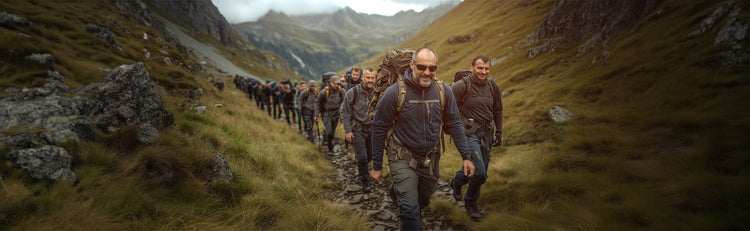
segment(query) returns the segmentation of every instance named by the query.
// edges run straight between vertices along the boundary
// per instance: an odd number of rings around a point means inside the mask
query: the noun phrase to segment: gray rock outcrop
[[[65,150],[59,147],[48,145],[46,145],[39,148],[32,148],[12,151],[8,155],[15,165],[27,171],[32,177],[37,179],[62,180],[72,183],[74,183],[76,179],[76,175],[71,168],[71,158]]]
[[[567,110],[563,108],[558,106],[554,106],[549,112],[549,115],[552,120],[556,122],[564,122],[568,121],[573,118],[573,114]]]
[[[93,35],[100,40],[108,44],[113,47],[118,48],[120,48],[114,39],[114,38],[107,28],[92,24],[87,24],[84,26],[87,32]]]
[[[227,161],[224,156],[220,153],[215,153],[215,159],[216,163],[212,169],[211,173],[209,176],[207,181],[209,186],[212,186],[218,183],[223,182],[228,183],[234,180],[233,175],[230,170],[229,165]]]
[[[46,53],[44,54],[35,54],[37,53],[25,57],[25,59],[37,62],[41,65],[45,66],[48,70],[53,70],[54,68],[54,60],[51,54]]]
[[[158,141],[159,133],[157,128],[162,128],[174,123],[173,113],[164,106],[154,84],[150,80],[150,76],[141,62],[131,65],[123,65],[113,70],[102,83],[98,83],[77,89],[72,89],[67,86],[63,77],[57,71],[49,71],[45,87],[20,89],[12,88],[5,89],[5,98],[0,99],[0,128],[2,140],[12,151],[8,157],[14,164],[26,170],[33,178],[54,180],[61,179],[71,182],[75,182],[75,175],[70,168],[70,158],[64,150],[53,145],[70,140],[95,140],[95,130],[93,124],[105,131],[111,131],[127,125],[135,125],[139,127],[138,140],[143,144],[152,144]],[[14,134],[2,134],[8,128],[14,128]]]
[[[552,51],[559,45],[570,42],[576,42],[586,40],[578,49],[577,55],[580,55],[599,45],[605,44],[620,31],[636,22],[656,8],[663,0],[631,0],[627,1],[613,0],[589,0],[585,1],[556,1],[549,13],[539,28],[525,39],[528,45],[538,45],[528,50],[528,57],[532,58],[544,53]]]
[[[200,31],[209,35],[226,45],[232,44],[231,43],[230,35],[231,27],[226,21],[224,17],[216,7],[210,0],[200,0],[184,1],[179,4],[174,4],[174,2],[157,0],[150,0],[149,2],[160,9],[185,23],[194,27]]]
[[[0,26],[7,27],[11,27],[15,25],[22,26],[27,26],[31,24],[26,19],[13,14],[10,14],[6,12],[0,12]]]

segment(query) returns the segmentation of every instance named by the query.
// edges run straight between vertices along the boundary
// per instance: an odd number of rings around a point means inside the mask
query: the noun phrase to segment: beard
[[[430,75],[427,75],[423,73],[421,74],[419,74],[417,81],[418,85],[424,88],[425,88],[429,87],[432,83],[434,76],[434,74]]]
[[[374,87],[374,83],[365,83],[367,82],[361,84],[363,88],[363,89],[368,90],[372,89]]]

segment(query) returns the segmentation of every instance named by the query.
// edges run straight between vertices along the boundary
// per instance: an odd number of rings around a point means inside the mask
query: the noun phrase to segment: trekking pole
[[[319,129],[318,123],[316,120],[315,124],[316,130],[316,136],[318,139],[319,149],[322,149],[322,142]]]

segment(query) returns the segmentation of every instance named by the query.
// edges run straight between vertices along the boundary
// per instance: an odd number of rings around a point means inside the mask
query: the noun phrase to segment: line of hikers
[[[277,88],[270,79],[264,86],[247,79],[234,80],[237,87],[248,86],[248,94],[256,93],[256,103],[261,107],[274,104],[274,96],[282,95],[275,102],[281,101],[289,124],[287,109],[293,107],[304,122],[304,130],[309,141],[313,141],[312,125],[322,119],[325,126],[325,140],[329,156],[333,150],[332,140],[339,120],[344,124],[345,140],[354,146],[359,178],[363,192],[370,193],[370,179],[382,182],[383,155],[386,151],[393,183],[388,191],[398,205],[403,230],[419,230],[421,226],[420,212],[429,205],[431,195],[436,191],[439,175],[439,164],[443,132],[450,135],[463,160],[462,168],[456,171],[449,184],[457,201],[465,200],[465,207],[470,217],[475,220],[482,217],[477,204],[481,187],[486,182],[491,148],[502,145],[502,109],[501,94],[496,83],[488,79],[491,65],[489,58],[481,54],[471,60],[470,69],[457,72],[450,86],[435,78],[438,56],[431,48],[421,48],[414,51],[393,50],[387,57],[407,56],[408,66],[402,73],[395,73],[399,79],[377,95],[375,91],[376,78],[382,77],[372,68],[351,67],[345,76],[339,76],[333,72],[324,73],[322,87],[316,89],[314,80],[298,83],[294,89],[284,81]],[[378,101],[373,110],[371,103],[374,97]],[[463,184],[468,186],[465,194],[461,193]],[[295,97],[285,97],[290,92],[296,92]],[[368,174],[370,160],[373,166]],[[275,106],[273,118],[277,119]]]

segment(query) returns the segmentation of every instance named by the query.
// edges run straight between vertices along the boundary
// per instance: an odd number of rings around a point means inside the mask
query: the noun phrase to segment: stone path
[[[341,190],[328,196],[330,200],[338,203],[349,204],[359,214],[368,217],[368,220],[377,231],[392,230],[399,230],[401,226],[398,215],[398,209],[389,195],[387,190],[390,184],[385,181],[381,183],[373,183],[372,188],[370,193],[363,193],[359,184],[358,174],[356,166],[356,162],[352,145],[350,144],[349,150],[344,150],[344,146],[341,141],[337,139],[334,143],[340,143],[334,145],[334,152],[332,156],[328,157],[337,170],[336,174],[328,176],[329,181],[330,180],[341,184]],[[466,230],[465,226],[454,226],[448,218],[432,214],[428,209],[422,210],[422,230]],[[434,195],[440,198],[452,201],[463,208],[463,202],[460,201],[456,203],[452,196],[452,189],[448,186],[448,182],[440,181],[437,189]],[[324,146],[320,153],[326,153],[327,150]]]

